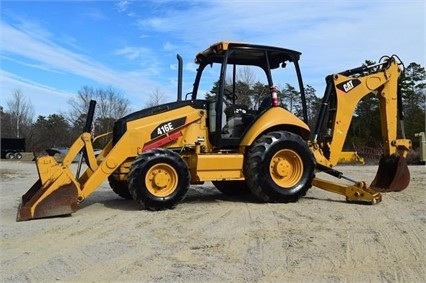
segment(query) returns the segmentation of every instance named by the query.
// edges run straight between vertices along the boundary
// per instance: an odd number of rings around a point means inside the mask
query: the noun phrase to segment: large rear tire
[[[315,164],[313,155],[306,142],[300,136],[290,132],[284,131],[274,131],[264,135],[254,142],[247,154],[244,164],[244,172],[247,184],[254,195],[260,200],[264,202],[296,202],[300,197],[304,196],[311,185],[314,174]]]
[[[128,182],[124,181],[118,181],[111,176],[108,177],[109,184],[113,191],[119,196],[125,199],[133,199],[131,194],[130,193],[128,187]]]
[[[176,153],[166,149],[158,148],[146,152],[135,159],[132,165],[128,176],[129,186],[129,190],[133,198],[144,208],[150,210],[161,210],[174,208],[185,196],[189,188],[190,182],[190,174],[187,166],[184,160]]]

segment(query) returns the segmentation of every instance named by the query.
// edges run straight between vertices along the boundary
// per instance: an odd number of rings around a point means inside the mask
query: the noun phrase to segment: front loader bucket
[[[17,221],[23,221],[37,218],[41,218],[64,215],[71,214],[76,210],[78,202],[78,185],[75,181],[70,170],[56,163],[53,157],[49,156],[44,156],[37,159],[37,169],[40,177],[28,191],[22,197],[22,201],[18,209],[17,217]]]
[[[370,187],[376,191],[381,192],[401,191],[405,189],[408,185],[410,181],[410,174],[405,157],[394,155],[380,158],[378,170],[374,179],[370,186]]]

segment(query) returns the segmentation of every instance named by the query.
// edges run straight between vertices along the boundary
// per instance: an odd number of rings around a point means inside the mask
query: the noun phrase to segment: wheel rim
[[[146,187],[151,194],[157,197],[166,197],[172,194],[176,190],[178,181],[178,176],[176,171],[171,165],[164,163],[160,163],[151,167],[148,171],[146,175],[145,180]]]
[[[279,151],[272,157],[269,168],[271,177],[274,182],[279,186],[286,189],[295,186],[299,182],[303,175],[303,162],[301,158],[295,151],[288,149],[284,149]]]

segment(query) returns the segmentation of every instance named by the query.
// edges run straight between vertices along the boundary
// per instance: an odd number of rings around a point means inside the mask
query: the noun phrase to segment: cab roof
[[[273,69],[280,67],[281,64],[287,61],[294,62],[299,60],[301,53],[297,51],[288,49],[270,46],[251,44],[246,43],[228,42],[222,41],[212,45],[207,49],[197,54],[195,59],[195,63],[200,64],[221,63],[223,60],[225,55],[229,50],[233,50],[233,51],[228,58],[228,64],[245,65],[258,66],[264,68],[268,67],[265,55],[266,53],[268,59],[270,68]]]

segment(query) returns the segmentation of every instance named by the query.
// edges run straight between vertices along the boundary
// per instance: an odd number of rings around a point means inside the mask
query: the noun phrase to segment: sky
[[[325,87],[324,79],[326,75],[360,66],[365,60],[378,61],[381,56],[397,54],[407,66],[411,61],[425,66],[425,18],[426,6],[424,0],[375,0],[341,1],[251,0],[221,1],[176,0],[64,1],[0,1],[0,105],[7,111],[7,102],[15,91],[19,90],[33,107],[35,116],[67,112],[69,106],[68,102],[84,86],[99,88],[112,88],[129,100],[131,109],[142,109],[154,91],[163,92],[165,102],[176,100],[177,80],[177,65],[176,54],[180,54],[184,61],[184,74],[183,93],[191,91],[196,68],[194,58],[197,53],[222,40],[244,42],[288,48],[302,52],[300,64],[305,85],[312,85],[321,97]]]

